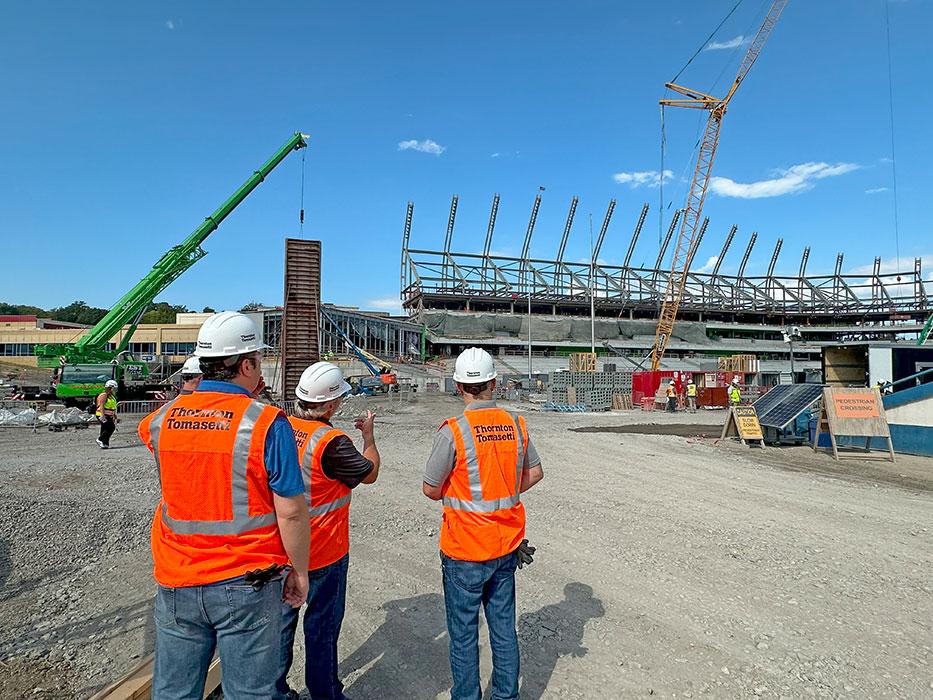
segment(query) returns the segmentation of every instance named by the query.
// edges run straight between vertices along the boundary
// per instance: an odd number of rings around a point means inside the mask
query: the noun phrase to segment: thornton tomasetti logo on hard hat
[[[240,336],[242,342],[246,342],[255,340],[255,333],[251,333],[249,334],[244,334]]]
[[[476,377],[480,376],[481,373],[478,371],[467,371],[467,376],[472,377]]]

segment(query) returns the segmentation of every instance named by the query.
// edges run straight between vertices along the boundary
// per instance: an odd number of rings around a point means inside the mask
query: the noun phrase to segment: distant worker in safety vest
[[[686,384],[686,392],[689,410],[692,413],[696,413],[697,409],[697,388],[691,375],[691,377]]]
[[[739,382],[738,378],[733,378],[729,390],[729,398],[730,406],[738,406],[741,402],[741,392],[739,386]]]
[[[338,676],[338,641],[345,610],[349,554],[349,513],[352,490],[360,484],[373,484],[377,479],[381,460],[374,439],[374,413],[370,411],[354,422],[364,441],[362,454],[357,450],[349,436],[329,422],[351,388],[338,367],[328,362],[318,362],[304,370],[295,391],[298,400],[294,416],[289,419],[294,429],[310,513],[309,590],[303,624],[305,647],[305,681],[311,700],[344,700],[343,685]],[[299,695],[287,685],[287,677],[293,658],[293,646],[298,620],[298,609],[285,606],[282,634],[282,662],[274,696],[276,700],[297,699]]]
[[[491,356],[481,348],[468,348],[456,360],[454,381],[465,402],[462,415],[445,420],[437,433],[424,475],[423,492],[431,500],[442,500],[444,506],[440,543],[452,682],[451,700],[477,700],[481,697],[478,644],[478,615],[482,606],[489,631],[493,665],[492,697],[498,700],[518,699],[519,657],[515,611],[515,568],[531,562],[534,551],[525,538],[525,513],[520,495],[544,478],[540,460],[528,434],[524,418],[497,407],[493,397],[497,376]]]
[[[668,412],[675,412],[677,405],[677,398],[675,380],[671,379],[666,390],[667,406],[666,408]]]
[[[197,388],[202,380],[203,375],[201,371],[199,358],[196,356],[187,359],[183,365],[181,371],[181,386],[179,392],[182,395],[192,394]]]
[[[117,402],[116,393],[119,384],[114,380],[106,380],[104,391],[96,397],[96,409],[95,414],[100,424],[100,433],[96,442],[101,449],[109,449],[110,438],[116,429]]]
[[[196,352],[204,378],[193,393],[179,396],[141,421],[138,434],[154,455],[160,478],[161,497],[152,526],[152,549],[157,590],[155,605],[156,636],[152,700],[202,698],[208,667],[216,649],[221,661],[224,698],[272,698],[281,656],[281,601],[300,607],[308,594],[308,513],[292,427],[281,409],[254,400],[254,393],[261,384],[262,345],[255,324],[244,314],[224,312],[209,316],[198,333]]]

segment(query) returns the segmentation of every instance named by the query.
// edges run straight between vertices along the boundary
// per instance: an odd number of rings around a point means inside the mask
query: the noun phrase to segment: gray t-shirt
[[[444,483],[447,479],[455,465],[456,459],[456,450],[453,435],[449,426],[445,424],[436,433],[431,453],[426,464],[423,481],[432,486],[436,487]],[[524,456],[523,469],[528,470],[541,464],[539,456],[529,436]],[[497,407],[495,401],[474,401],[466,410],[477,410]]]

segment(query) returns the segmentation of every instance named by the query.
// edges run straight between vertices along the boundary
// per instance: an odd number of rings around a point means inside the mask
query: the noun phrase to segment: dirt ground
[[[528,509],[528,537],[539,548],[533,566],[517,573],[523,698],[724,697],[785,697],[917,698],[933,693],[933,460],[900,456],[895,466],[874,458],[836,462],[805,447],[754,449],[694,434],[717,434],[723,413],[676,414],[629,412],[595,415],[528,412],[529,429],[544,462],[545,480],[523,498]],[[0,429],[0,698],[83,698],[130,669],[152,650],[152,596],[148,528],[157,493],[156,470],[131,425],[123,422],[108,453],[97,450],[92,432],[44,433]],[[356,490],[351,512],[352,542],[348,608],[341,640],[341,669],[349,698],[434,700],[445,697],[450,681],[437,545],[440,507],[420,495],[421,471],[437,423],[459,409],[454,398],[421,396],[417,403],[398,406],[375,400],[381,414],[376,430],[384,466],[378,484]],[[482,650],[484,683],[491,668],[485,639]],[[642,432],[615,431],[615,427],[643,424]]]

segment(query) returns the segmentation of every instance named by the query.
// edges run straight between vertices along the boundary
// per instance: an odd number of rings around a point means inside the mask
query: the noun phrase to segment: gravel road
[[[528,535],[539,550],[532,568],[518,572],[519,630],[523,656],[522,699],[656,697],[788,697],[916,698],[933,695],[933,460],[900,457],[897,465],[854,459],[840,464],[802,448],[754,450],[709,438],[618,432],[575,432],[570,429],[649,423],[719,424],[723,414],[668,415],[634,412],[605,415],[530,413],[528,425],[544,462],[546,479],[524,497],[529,514]],[[158,492],[154,467],[130,424],[123,422],[108,452],[98,450],[89,431],[54,433],[0,430],[0,698],[84,698],[130,669],[152,650],[149,523]],[[384,464],[378,484],[356,490],[351,518],[353,539],[347,615],[341,640],[342,673],[352,700],[444,698],[450,682],[437,550],[440,507],[420,495],[420,473],[437,423],[458,409],[451,397],[421,397],[418,403],[400,406],[381,403],[377,434]],[[488,677],[490,656],[484,640],[481,661]]]

